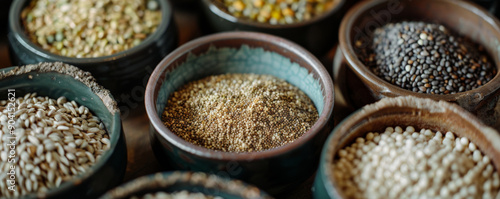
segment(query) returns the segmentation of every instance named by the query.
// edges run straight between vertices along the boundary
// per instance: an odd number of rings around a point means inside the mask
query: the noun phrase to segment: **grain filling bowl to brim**
[[[312,175],[315,169],[320,148],[333,125],[331,118],[333,107],[333,86],[332,81],[323,65],[312,55],[301,47],[287,40],[274,36],[261,33],[243,32],[228,32],[210,35],[189,42],[168,55],[157,67],[150,78],[146,91],[145,104],[147,113],[151,123],[150,132],[151,140],[159,161],[167,160],[168,164],[177,169],[184,169],[207,172],[239,179],[259,187],[271,194],[280,193],[300,183]],[[191,143],[177,136],[164,125],[160,118],[170,93],[176,90],[185,83],[211,75],[224,73],[245,73],[268,74],[281,78],[298,87],[310,97],[319,112],[319,119],[304,135],[293,142],[284,146],[264,151],[256,152],[234,153],[211,150]]]
[[[376,1],[363,1],[354,6],[346,15],[342,22],[339,32],[339,41],[341,50],[348,66],[356,76],[346,80],[345,84],[357,84],[353,82],[360,81],[369,88],[370,92],[366,93],[366,97],[353,97],[354,104],[366,104],[366,99],[370,99],[374,102],[385,97],[410,96],[429,98],[436,100],[442,100],[456,103],[477,116],[487,124],[499,129],[500,125],[500,112],[498,108],[500,96],[500,78],[498,72],[491,81],[475,89],[454,94],[439,95],[413,92],[387,82],[373,73],[359,58],[355,50],[354,44],[360,36],[367,36],[366,31],[382,26],[390,22],[396,22],[404,20],[414,20],[442,24],[452,31],[465,36],[484,47],[490,56],[498,71],[500,71],[500,25],[497,19],[482,8],[467,1],[441,0],[421,0],[417,1],[405,0],[394,1],[390,0],[380,0]]]
[[[219,32],[239,30],[244,31],[253,31],[271,34],[285,38],[297,43],[304,47],[316,56],[322,56],[332,48],[337,41],[338,28],[347,8],[353,4],[346,0],[339,0],[338,4],[329,10],[308,20],[290,24],[278,24],[274,25],[267,23],[263,23],[249,19],[236,17],[226,11],[227,9],[220,0],[200,0],[200,8],[202,9],[205,22],[204,24],[209,32]]]
[[[370,132],[384,132],[385,128],[399,126],[404,129],[407,126],[413,126],[417,131],[423,128],[435,131],[447,132],[450,131],[461,137],[465,137],[475,144],[481,152],[489,157],[496,169],[500,168],[500,134],[494,129],[486,125],[473,115],[457,105],[443,101],[438,101],[410,96],[403,96],[405,97],[385,98],[373,104],[367,105],[357,111],[338,124],[325,142],[320,160],[319,167],[315,180],[313,190],[314,198],[346,198],[338,187],[338,183],[334,179],[331,166],[335,159],[338,158],[337,152],[352,143],[359,137],[363,137]],[[500,197],[499,193],[496,198]]]
[[[31,41],[27,34],[21,21],[21,12],[33,0],[17,0],[12,3],[9,14],[8,38],[9,44],[10,59],[13,65],[18,65],[33,64],[41,62],[64,62],[78,67],[91,73],[97,79],[98,83],[110,90],[115,97],[119,100],[120,94],[129,92],[135,86],[141,86],[143,91],[150,73],[154,68],[166,55],[177,47],[178,37],[177,28],[173,19],[173,10],[172,6],[168,0],[157,0],[162,15],[161,20],[155,32],[150,35],[139,44],[131,48],[111,55],[92,58],[84,58],[68,57],[52,53],[44,49]]]
[[[34,65],[29,65],[0,69],[0,93],[6,100],[8,89],[15,89],[15,94],[16,98],[21,97],[28,93],[36,92],[40,96],[47,96],[54,99],[64,96],[69,100],[73,100],[79,104],[88,107],[89,110],[102,121],[110,138],[110,148],[102,154],[101,158],[92,166],[83,173],[70,180],[63,182],[59,187],[51,189],[45,193],[24,195],[23,198],[94,198],[102,194],[111,188],[120,184],[124,175],[127,162],[127,151],[121,123],[120,114],[115,101],[110,93],[105,89],[96,83],[94,78],[90,74],[70,65],[58,62],[54,63],[41,63]],[[25,186],[23,185],[17,184],[17,186]]]

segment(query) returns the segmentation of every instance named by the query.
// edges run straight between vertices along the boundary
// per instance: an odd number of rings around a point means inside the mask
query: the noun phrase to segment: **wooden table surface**
[[[144,108],[144,101],[139,101],[137,106],[132,108],[128,114],[122,118],[123,125],[126,141],[128,157],[128,162],[125,177],[124,175],[123,183],[139,177],[157,172],[168,170],[161,166],[154,155],[150,144],[149,135],[149,121]],[[184,8],[174,8],[174,18],[179,30],[179,45],[183,44],[197,37],[201,36],[199,26],[197,12]],[[307,180],[298,188],[282,198],[311,198],[311,187],[315,176],[312,176]],[[0,68],[12,66],[10,62],[9,57],[5,29],[0,29],[1,38],[0,39]],[[338,121],[351,112],[351,109],[343,109],[336,103],[334,113],[335,120]],[[327,68],[331,67],[333,52],[331,52],[326,56],[322,60]]]

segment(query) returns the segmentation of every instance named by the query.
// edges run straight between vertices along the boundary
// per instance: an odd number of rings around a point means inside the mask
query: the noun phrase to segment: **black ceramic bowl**
[[[344,14],[347,9],[351,5],[351,1],[340,0],[336,6],[330,10],[309,20],[293,24],[279,25],[273,25],[265,23],[262,23],[247,19],[238,18],[228,13],[226,7],[218,0],[201,0],[202,4],[201,6],[204,16],[203,20],[207,26],[203,28],[209,32],[219,32],[236,30],[261,32],[271,34],[285,38],[295,42],[302,46],[317,56],[321,56],[333,47],[333,45],[337,42],[338,28]]]
[[[201,193],[207,196],[218,196],[227,199],[257,199],[272,198],[264,192],[253,186],[240,181],[223,178],[219,176],[198,172],[183,172],[178,171],[174,172],[157,173],[138,178],[107,192],[101,199],[127,199],[133,196],[141,197],[145,194],[150,193],[154,194],[158,192],[173,193],[182,191],[186,191],[192,193]]]
[[[86,71],[91,72],[101,85],[110,90],[118,102],[126,101],[121,94],[130,96],[134,93],[144,93],[145,85],[150,74],[163,57],[173,50],[177,45],[177,31],[172,14],[172,7],[168,0],[158,0],[162,14],[162,18],[157,30],[137,46],[121,52],[112,55],[94,58],[77,58],[61,56],[48,52],[37,45],[30,40],[23,26],[20,18],[22,10],[29,4],[31,0],[17,0],[12,3],[9,15],[8,37],[11,60],[13,65],[18,65],[31,64],[41,62],[50,62],[59,61],[74,65]],[[142,98],[135,101],[142,101]]]
[[[28,93],[36,92],[40,96],[46,96],[56,99],[63,96],[89,108],[92,113],[101,119],[110,137],[110,149],[105,152],[97,162],[84,173],[68,181],[62,183],[60,187],[49,190],[47,193],[38,195],[34,194],[26,195],[25,198],[94,198],[106,192],[107,190],[120,184],[124,175],[127,161],[127,154],[125,140],[121,124],[119,111],[113,98],[106,90],[99,86],[92,86],[93,90],[87,85],[82,83],[82,79],[92,80],[93,79],[88,72],[84,72],[77,68],[66,64],[58,63],[43,63],[35,65],[28,65],[20,67],[11,67],[0,70],[0,93],[1,99],[7,99],[8,93],[14,93],[16,98],[23,96]],[[77,78],[66,73],[79,74]],[[12,69],[17,72],[11,74]],[[15,91],[10,91],[7,89],[15,89]]]
[[[320,149],[327,135],[332,128],[333,94],[333,86],[332,81],[323,65],[311,54],[301,47],[287,40],[269,34],[246,32],[228,32],[207,36],[191,41],[177,49],[166,57],[158,66],[152,74],[147,86],[145,102],[146,110],[151,123],[150,133],[153,144],[160,143],[158,160],[167,160],[171,166],[177,169],[200,171],[236,178],[255,185],[271,194],[277,194],[282,193],[299,184],[311,176],[317,168],[317,162]],[[319,113],[319,118],[309,131],[293,142],[277,148],[256,152],[236,153],[211,150],[191,143],[177,136],[166,127],[161,120],[161,116],[168,98],[171,93],[186,83],[208,76],[226,73],[251,73],[272,75],[285,80],[296,86],[311,98]]]

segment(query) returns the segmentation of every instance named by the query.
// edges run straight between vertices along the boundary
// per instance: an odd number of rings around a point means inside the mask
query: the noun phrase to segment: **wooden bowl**
[[[358,97],[354,99],[371,99],[378,100],[386,97],[405,96],[413,96],[453,102],[472,112],[489,125],[500,128],[500,110],[496,110],[500,97],[500,75],[498,74],[486,84],[478,88],[471,90],[454,94],[440,95],[419,93],[404,89],[385,81],[371,72],[369,68],[360,61],[354,49],[356,38],[368,35],[364,34],[373,28],[385,25],[386,23],[404,20],[416,20],[443,24],[453,31],[466,36],[485,47],[497,68],[500,72],[500,28],[498,20],[481,7],[467,1],[441,0],[403,0],[397,1],[381,0],[379,1],[363,1],[352,8],[346,15],[341,24],[339,35],[340,48],[349,67],[359,79],[347,80],[347,84],[360,80],[369,88],[368,97]],[[359,101],[352,104],[366,104],[366,101]]]
[[[485,125],[473,115],[457,105],[443,101],[436,101],[429,99],[406,96],[407,97],[385,98],[376,103],[368,105],[351,115],[335,128],[327,140],[324,146],[314,186],[314,194],[315,198],[344,198],[337,184],[334,180],[331,170],[331,165],[336,157],[339,150],[352,143],[357,138],[365,135],[369,132],[383,132],[387,126],[412,126],[416,129],[420,129],[424,128],[444,132],[450,131],[461,137],[467,137],[471,142],[475,143],[480,150],[491,159],[497,171],[500,167],[500,134],[492,128]]]

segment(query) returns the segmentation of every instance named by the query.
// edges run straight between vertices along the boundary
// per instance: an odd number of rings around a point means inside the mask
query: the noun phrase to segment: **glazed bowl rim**
[[[343,19],[339,31],[339,45],[344,57],[347,61],[347,65],[361,78],[384,89],[380,92],[383,94],[389,94],[389,96],[398,95],[410,95],[418,97],[450,101],[458,100],[463,97],[469,96],[473,96],[476,98],[482,98],[496,91],[495,85],[500,85],[500,60],[498,61],[492,60],[497,70],[497,74],[488,82],[477,88],[466,91],[453,94],[431,94],[414,92],[400,87],[387,82],[370,71],[367,66],[358,59],[358,56],[355,52],[350,34],[355,26],[356,28],[355,22],[366,13],[371,10],[375,10],[374,8],[379,5],[383,5],[388,3],[392,0],[381,0],[377,1],[362,1],[349,10]],[[500,34],[500,26],[499,21],[482,8],[474,4],[467,1],[441,0],[436,0],[432,3],[439,2],[443,2],[455,7],[459,7],[472,13],[479,16],[484,22],[492,27]],[[448,27],[453,30],[454,30],[454,27]]]
[[[282,38],[264,33],[236,31],[234,32],[228,32],[218,33],[202,37],[191,41],[181,46],[165,57],[158,65],[153,72],[148,82],[145,95],[145,103],[146,111],[152,126],[161,137],[182,150],[194,155],[209,159],[224,160],[250,160],[268,158],[281,155],[298,148],[303,145],[317,135],[321,130],[327,126],[333,111],[333,83],[328,73],[319,60],[303,48],[292,42]],[[234,152],[225,152],[208,149],[204,147],[193,144],[179,137],[169,130],[163,123],[157,113],[156,106],[155,90],[159,91],[159,87],[161,87],[160,78],[169,67],[178,67],[171,65],[177,60],[183,56],[188,54],[194,49],[219,41],[228,41],[226,40],[249,41],[258,41],[257,48],[267,44],[278,46],[295,55],[311,66],[312,70],[316,71],[318,75],[318,81],[323,83],[322,93],[324,102],[323,110],[318,119],[308,132],[299,138],[291,143],[275,148],[263,151],[238,153]],[[241,42],[241,44],[246,44],[246,42]]]
[[[97,57],[82,57],[84,58],[69,57],[56,54],[44,49],[30,40],[21,21],[22,20],[20,16],[22,11],[31,0],[16,0],[12,2],[9,12],[8,26],[10,30],[8,34],[13,37],[18,41],[20,46],[31,52],[39,57],[42,57],[47,60],[60,61],[77,65],[86,64],[92,64],[104,62],[112,62],[118,60],[122,60],[132,55],[137,54],[149,48],[153,44],[162,38],[162,35],[166,32],[169,27],[175,25],[173,19],[173,9],[169,0],[155,0],[159,3],[161,14],[161,20],[155,32],[146,37],[140,44],[126,50],[109,55]],[[86,68],[91,68],[100,67],[99,65],[87,65]]]

